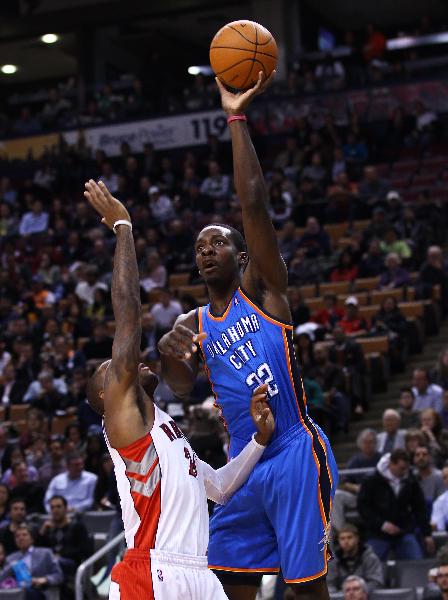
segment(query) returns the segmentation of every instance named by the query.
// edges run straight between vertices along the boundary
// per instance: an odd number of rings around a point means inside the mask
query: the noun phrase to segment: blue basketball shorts
[[[286,583],[305,583],[317,580],[325,576],[329,557],[328,542],[331,506],[338,480],[337,466],[327,438],[320,429],[311,419],[307,418],[305,428],[300,424],[292,428],[269,445],[246,482],[231,498],[226,505],[216,506],[210,521],[209,568],[237,573],[276,573],[281,568]],[[240,441],[232,439],[232,448]]]

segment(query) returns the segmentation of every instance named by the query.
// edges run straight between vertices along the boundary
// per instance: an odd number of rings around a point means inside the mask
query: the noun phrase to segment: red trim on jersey
[[[144,496],[135,492],[131,492],[135,508],[141,520],[140,526],[134,537],[134,548],[146,548],[150,549],[155,547],[155,542],[161,511],[161,480],[157,485],[151,497]]]
[[[115,448],[122,457],[138,462],[142,459],[147,449],[152,442],[153,441],[151,435],[148,433],[143,436],[134,442],[127,446],[122,448]]]

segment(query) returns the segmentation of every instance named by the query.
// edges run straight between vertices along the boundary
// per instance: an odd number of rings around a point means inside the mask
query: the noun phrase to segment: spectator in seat
[[[87,342],[82,350],[83,355],[87,361],[97,362],[108,356],[112,350],[112,346],[113,340],[108,334],[107,328],[105,323],[97,323],[94,325],[92,338]]]
[[[28,465],[24,462],[18,462],[12,465],[12,477],[14,484],[10,495],[11,501],[17,498],[24,499],[26,506],[28,514],[43,512],[43,506],[44,488],[40,483],[31,480]]]
[[[79,453],[74,452],[67,457],[67,471],[53,478],[48,487],[45,496],[45,509],[50,513],[50,498],[56,495],[63,496],[67,500],[69,512],[77,511],[82,512],[91,509],[94,502],[94,493],[97,480],[97,475],[84,470],[84,460]]]
[[[103,181],[103,182],[112,194],[116,193],[118,189],[118,178],[117,174],[113,172],[112,166],[110,162],[104,162],[101,166],[101,173],[100,177],[98,181]]]
[[[423,552],[417,538],[418,533],[423,537],[426,550],[431,555],[435,549],[434,541],[431,536],[431,529],[423,493],[417,480],[410,471],[410,458],[405,450],[398,448],[390,454],[386,454],[379,462],[375,473],[365,479],[362,483],[358,498],[358,509],[367,532],[368,541],[380,560],[386,560],[390,551],[394,552],[396,560],[409,559],[418,560],[423,558]]]
[[[414,405],[415,399],[414,394],[411,388],[402,388],[400,392],[399,405],[398,412],[401,418],[401,425],[405,430],[412,429],[418,427],[420,423],[419,418],[419,413],[414,410]]]
[[[29,236],[33,234],[39,234],[47,231],[49,223],[49,216],[47,212],[44,212],[42,202],[39,200],[35,200],[32,206],[32,210],[23,215],[19,225],[19,232],[21,236]]]
[[[37,437],[42,435],[46,438],[47,437],[48,419],[42,411],[37,408],[31,408],[27,413],[26,422],[26,426],[19,439],[21,449],[26,450],[31,446]]]
[[[49,587],[56,587],[63,583],[64,577],[59,565],[52,553],[51,550],[34,546],[34,537],[31,529],[27,524],[22,524],[17,529],[15,533],[15,539],[18,550],[7,557],[6,564],[0,574],[0,581],[12,576],[17,577],[15,569],[15,564],[19,561],[25,564],[31,578],[31,585],[30,587],[32,594],[29,596],[31,600],[44,600],[47,596],[44,591]]]
[[[363,50],[364,59],[368,63],[375,60],[382,60],[387,49],[386,38],[384,34],[376,29],[372,24],[368,24],[366,30],[366,41]]]
[[[63,410],[68,406],[70,399],[67,393],[68,391],[64,379],[55,379],[52,371],[46,370],[39,373],[38,381],[32,383],[25,396],[25,401],[30,402],[33,407],[48,415],[53,414],[58,410]]]
[[[340,431],[347,431],[351,408],[349,399],[346,392],[346,380],[344,372],[340,367],[329,360],[328,344],[323,343],[316,343],[314,349],[314,355],[315,363],[308,373],[309,377],[318,383],[323,392],[326,405],[331,412],[331,424],[333,432]]]
[[[351,575],[344,582],[342,586],[343,596],[344,600],[368,600],[368,588],[366,582],[362,578],[355,575]]]
[[[434,409],[426,409],[421,411],[419,416],[421,425],[420,430],[424,436],[436,463],[438,466],[442,466],[448,457],[448,431],[443,429],[441,417]]]
[[[331,332],[337,322],[341,320],[344,316],[344,310],[337,306],[338,300],[336,294],[329,293],[324,296],[324,307],[313,315],[311,320],[325,328],[329,332]]]
[[[346,249],[340,255],[338,260],[338,264],[332,271],[329,279],[333,282],[338,282],[347,281],[351,282],[355,280],[358,276],[358,267],[351,252]]]
[[[356,509],[357,503],[357,498],[362,482],[366,475],[362,474],[357,474],[353,475],[348,475],[343,478],[335,494],[331,519],[333,527],[338,533],[346,522],[346,510],[352,510]],[[360,451],[350,457],[346,465],[346,469],[356,469],[375,468],[381,457],[381,453],[377,451],[376,447],[377,443],[377,435],[374,429],[365,428],[361,431],[357,438],[357,446]]]
[[[439,285],[441,289],[442,301],[442,305],[445,315],[448,311],[448,276],[444,268],[442,249],[438,246],[430,246],[427,251],[426,261],[421,268],[419,274],[419,278],[416,286],[419,296],[425,298],[431,298],[434,285]]]
[[[310,310],[304,301],[301,291],[299,287],[295,287],[288,290],[288,296],[292,318],[292,321],[295,327],[301,325],[310,321]]]
[[[2,527],[7,519],[9,508],[10,492],[8,486],[4,484],[0,484],[0,527]]]
[[[165,194],[161,194],[160,190],[158,186],[151,186],[149,189],[149,204],[152,216],[155,222],[159,224],[163,223],[175,217],[175,213],[173,204],[170,198]]]
[[[37,543],[41,546],[51,549],[58,560],[60,566],[65,575],[74,575],[77,567],[93,553],[93,546],[92,539],[85,525],[79,520],[68,514],[68,509],[67,500],[62,496],[56,495],[49,499],[51,517],[40,527]]]
[[[384,586],[384,578],[383,569],[380,561],[377,556],[370,547],[361,542],[359,532],[356,526],[351,524],[346,524],[338,531],[337,540],[337,548],[333,560],[329,561],[327,578],[328,588],[330,593],[340,591],[344,582],[349,576],[356,575],[364,580],[367,585],[368,593],[372,593],[376,589]]]
[[[361,205],[364,207],[364,214],[357,215],[361,218],[370,215],[372,209],[378,206],[384,207],[387,193],[389,189],[388,183],[380,177],[375,166],[369,165],[364,168],[364,176],[359,185],[359,197]]]
[[[62,439],[56,436],[51,439],[49,446],[49,460],[40,467],[38,471],[38,478],[41,484],[47,487],[50,481],[56,476],[66,471],[66,464],[64,456],[64,449]]]
[[[159,300],[154,304],[150,310],[150,313],[154,320],[158,337],[158,340],[165,333],[172,328],[177,318],[182,312],[182,307],[180,303],[172,297],[171,293],[167,288],[159,289]]]
[[[431,382],[443,388],[444,390],[448,390],[448,348],[446,348],[440,352],[437,363],[433,369],[430,374],[430,378]]]
[[[353,410],[357,414],[362,414],[366,408],[366,394],[364,377],[365,369],[365,362],[362,349],[355,339],[348,337],[339,323],[333,330],[334,345],[330,348],[329,355],[331,362],[337,364],[343,368],[349,380],[349,394],[352,399]]]
[[[383,432],[378,434],[377,443],[377,450],[382,454],[389,453],[398,448],[403,449],[405,446],[405,430],[400,429],[401,419],[399,412],[393,409],[386,409],[383,414],[382,419]]]
[[[397,229],[393,226],[389,226],[386,230],[384,234],[383,239],[380,244],[382,252],[390,254],[396,254],[401,260],[405,260],[410,258],[412,254],[412,250],[405,240],[400,240],[398,237],[398,233]]]
[[[13,449],[13,444],[9,442],[8,435],[7,431],[4,426],[0,425],[0,473],[3,474],[11,467],[11,457]]]
[[[448,564],[442,564],[437,567],[437,573],[435,581],[439,590],[439,591],[428,590],[423,596],[423,600],[448,600]]]
[[[298,173],[301,168],[303,159],[303,152],[299,149],[297,139],[296,137],[291,135],[286,138],[285,149],[278,154],[275,160],[274,165],[276,169],[282,169],[286,175],[294,177]]]
[[[91,307],[95,301],[95,289],[100,288],[107,292],[108,288],[105,283],[98,281],[98,271],[96,267],[80,268],[80,275],[81,281],[78,282],[75,289],[75,293],[78,298]]]
[[[322,62],[317,64],[314,74],[319,87],[324,91],[339,90],[343,88],[345,83],[345,70],[343,64],[339,60],[335,60],[330,53],[327,54]]]
[[[368,327],[366,320],[359,316],[359,303],[356,296],[349,296],[345,301],[345,312],[344,316],[339,323],[339,325],[346,335],[351,336],[359,336],[367,333]]]
[[[24,499],[16,498],[10,502],[9,511],[9,522],[4,525],[0,530],[0,542],[5,549],[7,555],[8,555],[17,550],[15,539],[15,533],[19,525],[25,522],[27,517],[26,505]]]
[[[438,385],[430,383],[429,372],[423,368],[416,368],[413,373],[413,385],[412,390],[415,397],[414,410],[419,411],[429,408],[433,408],[436,412],[440,414],[443,408],[443,389]]]
[[[369,243],[367,252],[364,255],[361,261],[359,271],[359,276],[363,278],[374,277],[381,275],[384,271],[384,256],[381,249],[380,242],[377,238],[373,238]]]
[[[371,333],[379,335],[387,335],[389,339],[389,351],[391,359],[391,368],[397,370],[404,370],[405,365],[404,360],[404,352],[408,339],[408,327],[406,319],[398,306],[396,298],[388,297],[382,301],[380,310],[373,316]]]
[[[307,221],[304,233],[299,241],[298,248],[304,248],[306,251],[306,258],[316,258],[320,256],[326,256],[330,255],[331,251],[330,239],[328,235],[321,227],[318,220],[314,217],[309,217]]]
[[[429,514],[431,514],[431,509],[434,501],[445,491],[445,487],[441,471],[433,467],[433,459],[427,446],[418,446],[414,454],[413,461],[415,469],[415,474],[422,490],[429,510]]]
[[[448,528],[448,465],[442,469],[442,475],[445,491],[436,498],[432,506],[431,521],[432,528],[437,531],[446,531]]]
[[[165,287],[167,280],[167,272],[166,268],[162,263],[159,253],[156,251],[150,251],[146,258],[146,264],[143,271],[140,283],[141,287],[147,292],[148,292],[155,288]]]
[[[380,289],[393,289],[403,287],[409,285],[410,281],[409,272],[401,267],[401,259],[397,253],[391,252],[386,256],[385,263],[387,270],[381,275],[379,285]]]
[[[212,159],[208,164],[208,176],[202,183],[200,190],[201,194],[213,201],[215,205],[215,211],[219,204],[227,202],[230,192],[230,179],[228,175],[222,175],[219,163]]]

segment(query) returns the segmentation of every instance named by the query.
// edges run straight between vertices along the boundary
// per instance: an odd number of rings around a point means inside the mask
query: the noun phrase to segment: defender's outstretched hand
[[[255,389],[252,396],[250,409],[251,415],[254,421],[258,431],[254,439],[260,444],[266,446],[270,439],[275,429],[275,422],[274,417],[267,401],[267,392],[268,388],[267,384],[263,384]]]
[[[190,358],[192,352],[197,352],[197,344],[206,339],[207,335],[206,333],[195,334],[192,330],[178,322],[172,330],[167,333],[159,340],[158,349],[161,354],[180,360]]]
[[[111,229],[118,220],[124,220],[131,221],[130,216],[124,205],[118,200],[112,196],[105,184],[101,181],[97,184],[94,180],[90,179],[85,185],[86,190],[84,194],[93,208],[101,215],[103,223]]]
[[[219,89],[221,96],[222,107],[225,112],[230,115],[235,114],[240,114],[244,112],[254,97],[264,92],[271,84],[275,77],[276,71],[274,70],[266,80],[263,71],[260,71],[258,75],[258,81],[253,87],[243,92],[236,92],[236,93],[229,91],[217,77],[215,79]]]

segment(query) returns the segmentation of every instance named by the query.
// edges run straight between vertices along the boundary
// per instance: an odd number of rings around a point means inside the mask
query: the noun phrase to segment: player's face
[[[220,281],[228,281],[238,275],[239,269],[239,254],[232,241],[230,230],[224,227],[215,226],[211,226],[203,229],[199,234],[195,244],[196,262],[200,273],[206,283],[212,283]]]

